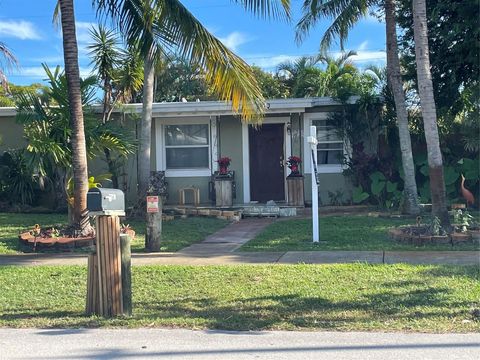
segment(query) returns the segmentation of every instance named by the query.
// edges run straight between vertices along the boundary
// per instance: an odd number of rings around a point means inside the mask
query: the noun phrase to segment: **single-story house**
[[[319,191],[322,204],[330,203],[329,192],[341,191],[346,199],[350,198],[351,186],[342,173],[344,156],[348,156],[349,146],[340,136],[329,120],[330,114],[341,110],[344,105],[330,98],[303,98],[299,99],[277,99],[267,101],[266,113],[261,125],[255,126],[242,123],[238,115],[234,114],[228,103],[216,101],[165,103],[154,103],[153,110],[152,147],[151,152],[152,170],[164,171],[168,187],[167,204],[178,204],[178,189],[193,186],[200,189],[200,203],[210,203],[210,189],[213,173],[218,170],[217,160],[221,157],[231,157],[230,170],[234,171],[236,187],[234,204],[246,204],[256,201],[264,203],[271,199],[280,203],[286,200],[286,179],[290,171],[284,162],[292,155],[299,156],[303,161],[299,170],[304,175],[305,203],[311,202],[311,178],[310,147],[306,140],[311,124],[317,127],[318,146],[317,151],[320,186]],[[0,151],[22,146],[21,126],[15,123],[15,108],[0,108]],[[133,155],[124,168],[120,183],[127,193],[127,199],[133,200],[135,196],[136,172],[136,159]],[[138,122],[142,109],[142,104],[131,104],[122,109],[124,125],[138,129]],[[92,175],[106,172],[104,162],[95,160],[88,166]]]

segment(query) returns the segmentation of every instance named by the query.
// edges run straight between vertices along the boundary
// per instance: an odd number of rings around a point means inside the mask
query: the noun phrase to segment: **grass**
[[[133,268],[133,318],[104,319],[84,314],[86,283],[86,268],[79,266],[51,267],[0,267],[0,327],[178,327],[196,329],[256,330],[277,329],[291,330],[305,329],[351,331],[356,330],[375,331],[464,332],[480,332],[480,320],[473,310],[480,308],[480,270],[474,267],[391,265],[348,264],[344,265],[290,265],[198,266],[149,266]]]
[[[392,227],[407,224],[412,224],[416,220],[410,219],[382,218],[363,215],[350,215],[346,216],[330,216],[320,217],[320,229],[321,239],[324,243],[312,244],[312,226],[311,219],[295,219],[275,222],[265,229],[253,239],[241,247],[239,251],[305,251],[328,250],[478,250],[478,245],[472,244],[458,245],[453,247],[449,245],[430,245],[419,247],[412,245],[398,243],[388,237],[387,230]]]
[[[193,243],[201,241],[208,235],[222,228],[228,224],[227,221],[214,218],[189,218],[185,219],[177,219],[163,223],[163,234],[161,251],[168,252],[175,252]],[[28,250],[18,243],[18,236],[19,232],[33,227],[37,223],[44,227],[52,226],[66,223],[67,219],[66,215],[50,214],[22,214],[0,213],[0,254],[12,254]],[[130,224],[136,232],[135,238],[132,242],[132,252],[140,252],[144,251],[144,242],[145,226],[144,222],[124,220],[124,222]]]

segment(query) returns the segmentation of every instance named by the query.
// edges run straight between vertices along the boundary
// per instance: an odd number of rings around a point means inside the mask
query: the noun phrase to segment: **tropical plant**
[[[429,51],[427,31],[427,21],[425,0],[413,0],[415,53],[416,57],[418,86],[425,136],[427,147],[430,181],[430,187],[432,199],[432,211],[433,215],[439,217],[444,228],[448,228],[450,223],[447,208],[444,171],[443,168],[443,162],[439,139],[435,104],[430,70]]]
[[[297,26],[296,40],[301,43],[317,22],[325,18],[332,19],[330,25],[323,34],[320,45],[322,52],[326,51],[337,37],[340,42],[340,48],[344,50],[344,43],[351,29],[358,21],[367,16],[369,11],[379,5],[385,6],[387,41],[387,63],[389,83],[392,88],[396,106],[402,157],[402,164],[405,177],[405,210],[410,213],[415,214],[419,212],[417,201],[417,191],[416,187],[410,137],[408,130],[408,120],[400,72],[400,64],[398,60],[398,51],[396,43],[395,20],[394,12],[395,6],[394,0],[386,0],[382,3],[378,0],[306,0],[303,5],[303,15]]]
[[[32,204],[37,186],[33,170],[29,165],[23,149],[5,151],[0,158],[0,195],[8,200],[12,202],[18,202],[23,205],[28,204]]]
[[[65,74],[60,71],[59,66],[52,72],[48,67],[44,65],[49,85],[47,92],[49,101],[45,102],[36,94],[28,93],[20,94],[17,106],[17,120],[24,125],[24,135],[28,143],[26,149],[26,155],[28,163],[42,178],[48,177],[55,183],[56,193],[64,193],[68,174],[72,171],[73,147],[70,141],[73,131],[70,125],[71,121],[71,115],[69,110],[68,85]],[[85,122],[86,146],[86,153],[88,157],[93,158],[103,153],[105,148],[124,157],[134,152],[135,148],[132,136],[121,127],[113,122],[101,123],[89,107],[95,99],[95,89],[96,81],[95,76],[80,80],[80,89]]]
[[[130,72],[130,62],[133,56],[120,48],[118,35],[113,30],[108,30],[104,27],[100,25],[98,29],[94,27],[89,31],[93,41],[87,48],[91,51],[89,53],[101,87],[103,91],[102,119],[102,123],[105,124],[110,121],[113,110],[121,101],[130,97],[130,95],[125,96],[126,92],[135,92],[140,90],[141,80],[143,76],[141,72]],[[124,164],[126,158],[122,156],[115,157],[107,147],[103,149],[109,172],[112,174],[112,184],[114,188],[119,188],[119,183],[118,178],[120,169]],[[131,79],[132,75],[138,77],[137,79]]]
[[[18,62],[16,58],[13,54],[3,42],[0,42],[0,85],[4,90],[8,90],[8,83],[6,75],[4,70],[18,65]]]

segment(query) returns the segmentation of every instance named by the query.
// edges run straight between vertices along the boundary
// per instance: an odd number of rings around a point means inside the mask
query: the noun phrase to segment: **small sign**
[[[159,197],[157,196],[147,196],[147,213],[158,213],[159,211]]]

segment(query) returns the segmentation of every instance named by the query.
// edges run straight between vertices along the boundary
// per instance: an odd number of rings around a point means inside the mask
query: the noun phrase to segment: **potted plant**
[[[232,160],[229,157],[226,156],[218,158],[217,162],[219,165],[219,170],[218,175],[214,175],[215,185],[215,202],[216,206],[221,207],[231,207],[233,204],[233,172],[228,170]]]
[[[302,161],[300,157],[296,156],[290,156],[287,161],[286,163],[291,172],[289,175],[289,177],[296,177],[301,176],[299,169],[299,165],[300,165]]]
[[[222,157],[218,159],[217,162],[219,165],[219,174],[222,175],[227,175],[228,173],[228,167],[229,167],[231,162],[231,158],[227,157]]]
[[[287,177],[287,191],[288,205],[293,206],[304,206],[304,188],[303,177],[299,170],[299,166],[302,161],[300,157],[296,156],[291,156],[287,159],[286,163],[289,169],[290,169],[290,173]]]

